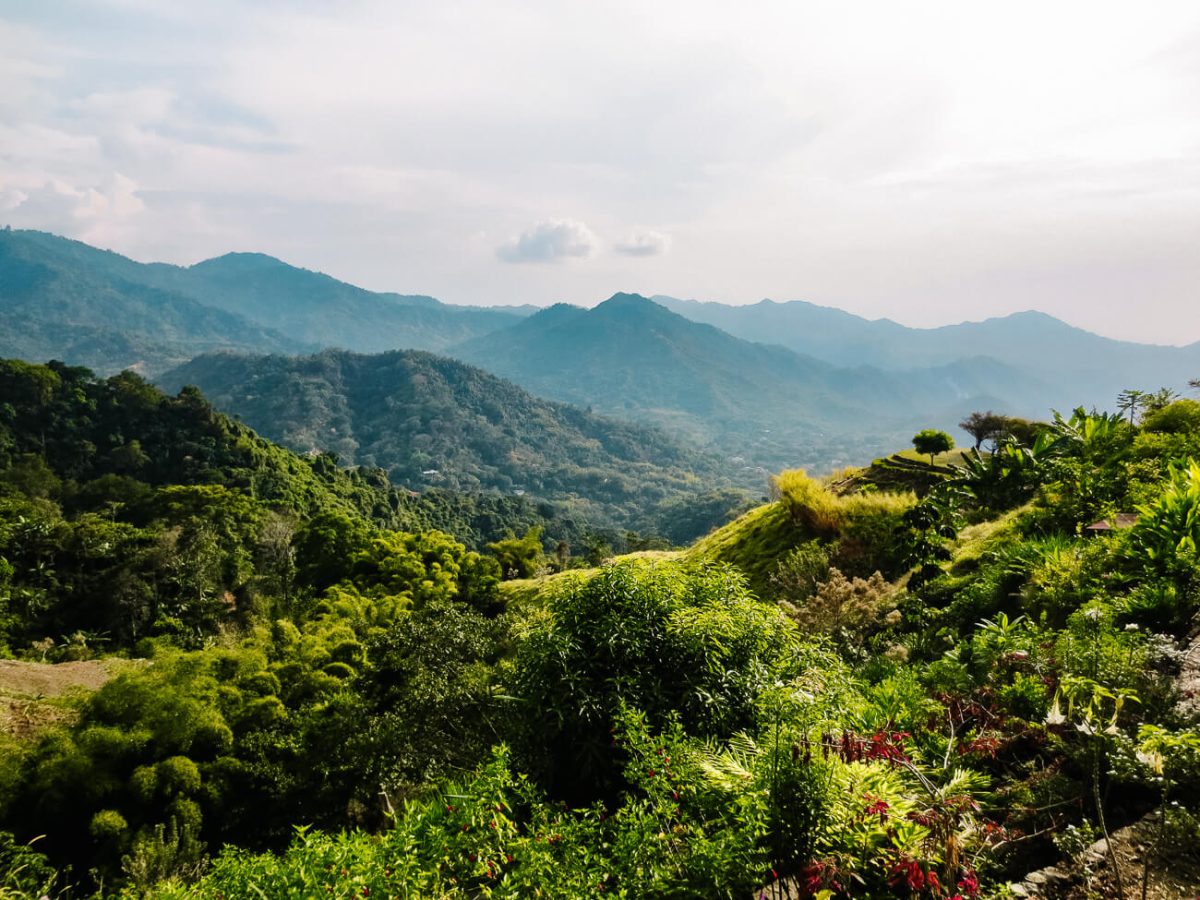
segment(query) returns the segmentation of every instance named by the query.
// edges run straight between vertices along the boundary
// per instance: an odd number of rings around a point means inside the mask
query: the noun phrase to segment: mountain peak
[[[632,293],[618,292],[596,306],[596,309],[605,308],[623,308],[651,306],[659,306],[654,301],[640,294]]]
[[[188,268],[198,271],[212,270],[237,271],[246,271],[285,268],[293,268],[278,258],[259,252],[230,252],[222,255],[199,262]]]
[[[618,293],[594,307],[590,312],[594,317],[611,319],[662,322],[678,320],[681,324],[688,320],[654,300],[638,294],[628,293]]]

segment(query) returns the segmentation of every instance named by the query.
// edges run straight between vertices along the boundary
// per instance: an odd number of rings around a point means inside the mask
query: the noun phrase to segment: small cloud
[[[7,212],[18,208],[29,199],[29,195],[25,192],[14,188],[4,188],[0,190],[0,211]]]
[[[145,206],[138,194],[138,185],[131,179],[118,173],[113,175],[106,183],[95,186],[75,186],[54,178],[49,179],[40,185],[22,190],[11,188],[0,193],[0,208],[14,214],[14,223],[74,235],[79,234],[76,226],[108,221],[125,220],[142,212]]]
[[[515,238],[497,248],[497,256],[503,261],[513,263],[538,262],[556,262],[560,260],[573,258],[580,259],[589,257],[594,253],[599,241],[595,235],[583,222],[566,219],[550,219],[541,221]]]
[[[639,257],[653,256],[665,254],[670,249],[671,239],[668,234],[649,229],[634,229],[625,238],[614,245],[614,250],[618,253],[623,255]]]

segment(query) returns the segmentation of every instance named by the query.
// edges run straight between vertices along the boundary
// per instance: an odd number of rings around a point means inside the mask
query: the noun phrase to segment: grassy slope
[[[714,530],[683,550],[671,552],[644,552],[615,557],[614,561],[641,560],[650,562],[669,559],[700,563],[726,563],[736,567],[746,574],[751,586],[761,591],[779,560],[794,548],[818,536],[790,515],[785,499],[758,506],[729,523]],[[576,569],[537,578],[506,582],[502,588],[509,600],[521,604],[533,603],[546,591],[559,588],[571,580],[595,571]]]

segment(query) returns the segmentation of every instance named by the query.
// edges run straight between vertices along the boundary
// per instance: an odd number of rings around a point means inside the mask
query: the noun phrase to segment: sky
[[[0,223],[53,231],[141,259],[188,264],[233,250],[258,250],[372,289],[429,294],[454,304],[595,303],[620,290],[736,303],[798,299],[926,327],[1036,308],[1108,336],[1163,343],[1200,341],[1200,5],[1193,0],[967,3],[957,0],[710,3],[698,0],[336,2],[97,0],[0,0]]]

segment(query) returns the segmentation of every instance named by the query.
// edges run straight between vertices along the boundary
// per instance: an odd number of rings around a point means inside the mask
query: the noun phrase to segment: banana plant
[[[1200,462],[1189,458],[1184,464],[1171,463],[1165,488],[1155,500],[1138,508],[1139,518],[1131,534],[1136,551],[1152,564],[1161,565],[1181,557],[1194,560],[1200,547]]]

